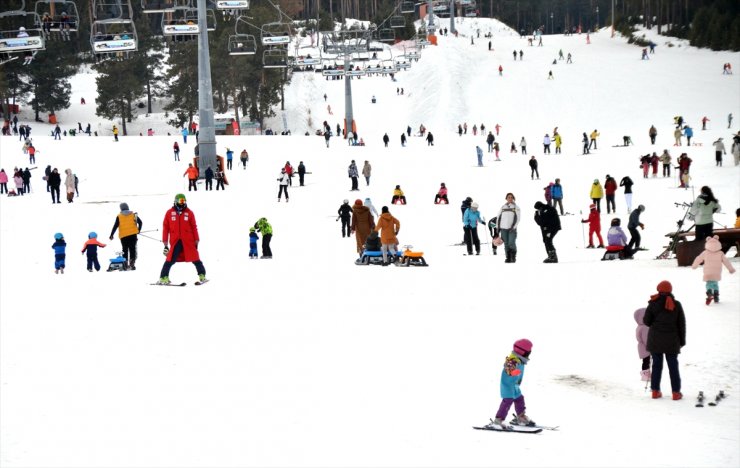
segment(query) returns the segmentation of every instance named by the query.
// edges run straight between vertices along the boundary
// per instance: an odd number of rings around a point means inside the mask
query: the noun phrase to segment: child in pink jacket
[[[735,273],[735,269],[722,251],[719,236],[706,237],[705,250],[692,262],[692,269],[696,269],[699,265],[704,264],[703,271],[703,279],[706,283],[706,304],[709,305],[712,300],[719,303],[719,291],[718,284],[721,278],[722,268],[723,263],[730,273]]]
[[[646,309],[641,307],[634,312],[634,318],[637,324],[636,331],[636,337],[638,344],[638,353],[639,357],[642,361],[641,380],[647,382],[651,381],[651,373],[650,369],[651,361],[651,356],[646,347],[648,338],[649,327],[644,324],[643,320]]]

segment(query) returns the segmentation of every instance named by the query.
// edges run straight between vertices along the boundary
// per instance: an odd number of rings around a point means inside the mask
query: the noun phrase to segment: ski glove
[[[164,244],[163,255],[167,256],[169,252],[169,248],[166,243]]]

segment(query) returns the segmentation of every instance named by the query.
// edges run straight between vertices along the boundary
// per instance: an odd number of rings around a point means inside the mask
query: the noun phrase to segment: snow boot
[[[511,254],[511,259],[510,263],[515,263],[516,261],[516,251],[512,251]]]
[[[652,390],[652,397],[653,399],[657,399],[662,398],[662,393],[658,390]]]
[[[548,251],[548,257],[542,262],[545,263],[558,263],[557,255],[555,250],[551,250],[553,251]]]
[[[681,392],[673,392],[672,395],[672,400],[676,401],[677,400],[681,400],[683,396]]]
[[[711,290],[707,290],[706,292],[706,296],[707,296],[705,301],[706,305],[709,305],[711,303],[714,298],[713,291]]]
[[[714,290],[713,298],[715,303],[719,303],[719,292],[718,290]]]
[[[505,254],[506,256],[505,263],[511,263],[511,252],[509,249],[505,249]]]
[[[593,244],[588,244],[586,248],[591,249],[595,248]]]

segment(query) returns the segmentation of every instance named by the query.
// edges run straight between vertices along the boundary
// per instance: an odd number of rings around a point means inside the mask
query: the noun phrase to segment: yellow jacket
[[[593,199],[599,199],[603,198],[603,189],[600,183],[596,182],[597,183],[592,184],[592,186],[590,194],[590,198]]]

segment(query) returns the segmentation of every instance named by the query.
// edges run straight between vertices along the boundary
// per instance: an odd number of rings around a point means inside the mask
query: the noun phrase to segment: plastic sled
[[[607,246],[606,251],[603,256],[601,260],[603,261],[614,260],[623,260],[629,258],[625,256],[624,247],[622,246]]]
[[[365,250],[360,258],[355,261],[355,265],[383,265],[383,256],[381,251],[369,251]],[[389,253],[391,264],[395,258],[399,258],[402,256],[402,252],[398,251],[395,256]]]
[[[428,266],[423,256],[423,252],[415,252],[410,250],[414,246],[409,245],[405,246],[405,250],[404,250],[400,260],[399,266],[407,267],[412,266],[421,266],[425,267]]]
[[[116,271],[122,271],[126,270],[126,259],[122,255],[123,252],[116,252],[117,257],[110,259],[110,263],[107,272]]]

